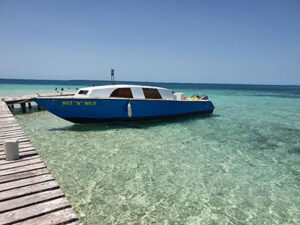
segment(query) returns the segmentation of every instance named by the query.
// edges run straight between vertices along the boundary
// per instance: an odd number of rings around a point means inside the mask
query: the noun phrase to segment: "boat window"
[[[88,90],[80,90],[78,94],[86,95],[88,92]]]
[[[126,98],[133,98],[133,96],[130,88],[119,88],[115,90],[114,90],[110,96],[111,97]]]
[[[144,95],[146,99],[162,99],[162,98],[158,90],[157,89],[149,88],[143,88]]]

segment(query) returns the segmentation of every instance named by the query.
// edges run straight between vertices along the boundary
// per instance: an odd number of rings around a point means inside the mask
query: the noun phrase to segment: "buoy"
[[[4,149],[6,157],[6,160],[18,160],[19,158],[19,148],[18,141],[17,139],[15,140],[8,140],[4,142]]]
[[[130,119],[132,116],[132,108],[130,102],[129,102],[127,106],[128,116]]]

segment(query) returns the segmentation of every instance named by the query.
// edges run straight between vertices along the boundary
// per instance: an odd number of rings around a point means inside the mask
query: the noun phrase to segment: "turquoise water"
[[[16,115],[17,119],[38,150],[40,154],[55,177],[84,224],[259,224],[300,224],[300,105],[299,86],[295,92],[285,91],[266,91],[218,89],[179,89],[187,95],[206,93],[216,106],[213,116],[201,116],[159,121],[92,124],[76,125],[58,118],[45,111]],[[11,94],[12,87],[16,93],[43,91],[48,92],[55,86],[31,85],[0,85],[0,96]]]

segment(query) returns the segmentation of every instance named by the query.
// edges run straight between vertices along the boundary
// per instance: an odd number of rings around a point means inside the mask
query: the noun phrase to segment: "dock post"
[[[42,109],[40,105],[38,105],[38,111],[41,111]]]
[[[28,102],[28,105],[29,109],[32,109],[32,106],[30,102]]]
[[[23,113],[26,113],[26,107],[25,103],[20,103],[22,110]]]
[[[9,105],[11,106],[11,109],[14,109],[14,104]]]
[[[19,149],[18,140],[16,139],[14,140],[8,140],[4,142],[4,148],[6,159],[6,160],[10,161],[11,160],[18,160],[19,158]]]

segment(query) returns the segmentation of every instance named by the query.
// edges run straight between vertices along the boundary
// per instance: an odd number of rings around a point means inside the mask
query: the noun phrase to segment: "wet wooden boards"
[[[70,203],[67,199],[52,175],[50,173],[45,164],[28,138],[10,111],[5,102],[0,100],[0,225],[13,224],[28,224],[32,225],[59,224],[81,224]],[[19,139],[19,147],[20,159],[15,161],[5,161],[4,141],[13,138]]]

